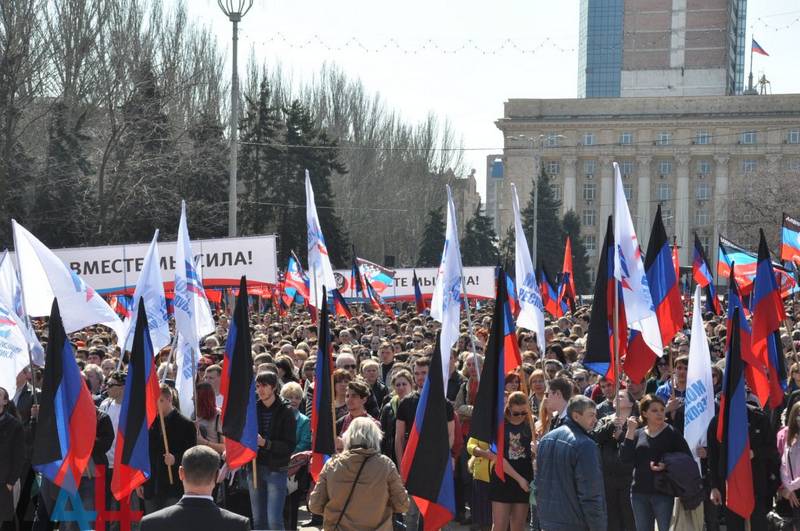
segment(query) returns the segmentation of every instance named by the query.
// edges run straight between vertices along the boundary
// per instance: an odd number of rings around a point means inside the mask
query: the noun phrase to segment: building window
[[[596,166],[596,162],[593,158],[588,160],[584,160],[583,164],[585,176],[593,176],[595,172]]]
[[[664,208],[662,204],[662,220],[665,226],[668,227],[672,226],[674,219],[671,208]]]
[[[593,209],[587,209],[582,211],[582,223],[584,226],[588,226],[592,227],[595,226],[596,220],[596,211]]]
[[[710,253],[711,249],[711,237],[707,235],[703,235],[699,237],[702,245],[704,246],[702,247],[708,251],[705,252]]]
[[[584,237],[584,244],[587,256],[595,256],[596,252],[596,236],[591,234]]]
[[[585,132],[583,136],[583,145],[588,146],[593,146],[595,143],[595,138],[594,133],[589,132]]]
[[[757,165],[757,160],[753,159],[742,159],[742,173],[747,174],[751,174],[756,172],[758,164]]]
[[[740,143],[748,145],[757,144],[757,136],[755,131],[746,131],[741,134],[741,138]]]
[[[553,193],[553,198],[557,201],[561,201],[563,193],[561,184],[551,184],[551,189]]]
[[[695,225],[699,227],[704,227],[710,224],[710,215],[707,209],[697,209],[695,212]]]
[[[790,144],[800,144],[800,129],[796,129],[794,130],[790,130],[788,136],[787,142]]]
[[[792,158],[787,160],[787,168],[789,171],[796,172],[800,172],[800,158]]]
[[[633,171],[634,166],[633,161],[629,160],[625,160],[620,163],[620,170],[623,177],[632,177],[634,169]]]
[[[656,188],[656,199],[662,202],[671,200],[671,188],[669,183],[659,182]]]
[[[711,172],[711,162],[706,159],[701,159],[697,161],[697,169],[698,175],[703,176],[708,176]]]
[[[631,200],[633,196],[633,184],[631,183],[623,183],[623,188],[625,196],[627,201],[631,201]]]
[[[670,175],[672,172],[672,160],[660,160],[659,163],[659,175],[666,176]]]
[[[584,183],[583,190],[583,199],[586,201],[591,201],[595,199],[596,191],[596,187],[595,183]]]
[[[657,134],[656,140],[656,144],[660,146],[665,146],[671,144],[671,133],[662,131]]]
[[[696,133],[695,144],[700,145],[707,145],[711,143],[711,134],[707,131],[701,130]]]
[[[624,132],[620,134],[620,138],[619,143],[622,145],[631,145],[633,142],[633,134],[630,132]]]
[[[559,135],[555,133],[550,133],[546,135],[545,142],[545,146],[548,147],[557,147],[559,144],[560,135]]]
[[[696,199],[704,201],[709,200],[711,196],[711,188],[709,182],[698,182],[696,188]]]
[[[560,162],[556,160],[546,161],[546,171],[548,175],[552,177],[560,175]]]

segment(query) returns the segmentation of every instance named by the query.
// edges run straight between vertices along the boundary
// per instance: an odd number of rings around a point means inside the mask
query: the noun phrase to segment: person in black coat
[[[24,436],[24,453],[23,466],[20,478],[21,489],[16,511],[19,522],[26,523],[23,527],[29,527],[35,512],[35,504],[31,502],[32,498],[31,493],[35,480],[35,473],[31,465],[31,461],[33,449],[33,435],[38,413],[38,403],[40,396],[40,390],[35,388],[31,382],[31,372],[29,367],[25,367],[17,376],[17,391],[12,400],[17,415],[22,423]]]
[[[164,418],[164,424],[168,445],[168,451],[164,447],[164,439],[160,419],[156,419],[149,431],[149,440],[151,475],[142,488],[146,514],[154,512],[167,506],[175,504],[183,494],[182,486],[177,476],[177,470],[181,463],[184,452],[197,444],[197,431],[194,423],[182,415],[173,405],[173,391],[167,384],[161,384],[158,406]],[[168,465],[172,472],[172,484],[169,480]]]
[[[234,531],[250,531],[249,519],[220,508],[214,503],[212,495],[219,466],[219,456],[213,449],[202,445],[193,447],[184,452],[182,464],[178,470],[184,493],[183,497],[175,504],[145,516],[141,522],[141,531],[171,531],[199,529],[216,529]]]
[[[8,391],[0,386],[0,530],[15,530],[15,514],[12,491],[23,470],[25,449],[24,444],[24,433],[22,424],[10,402]]]

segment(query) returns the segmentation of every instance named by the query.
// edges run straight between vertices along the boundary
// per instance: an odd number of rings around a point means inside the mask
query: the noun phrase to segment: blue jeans
[[[675,498],[668,496],[657,494],[649,494],[631,493],[631,502],[637,531],[654,531],[654,523],[658,523],[658,531],[668,531],[671,519]]]
[[[253,486],[252,465],[248,470],[248,489],[249,489],[254,530],[268,529],[273,530],[284,530],[283,516],[284,504],[287,493],[287,471],[272,471],[262,464],[257,466],[257,488]]]

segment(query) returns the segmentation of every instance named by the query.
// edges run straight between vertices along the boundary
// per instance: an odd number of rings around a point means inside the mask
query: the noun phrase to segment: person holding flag
[[[698,284],[695,291],[691,333],[690,349],[686,385],[687,391],[685,401],[684,430],[684,437],[695,459],[699,463],[698,450],[707,447],[707,435],[708,426],[715,415],[715,396],[711,368],[711,360],[707,336],[702,318],[701,307],[701,288]]]
[[[24,470],[25,453],[24,434],[22,423],[14,413],[12,398],[6,388],[0,386],[0,477],[4,478],[0,488],[0,528],[14,530],[16,515],[14,505],[13,487],[20,478]]]

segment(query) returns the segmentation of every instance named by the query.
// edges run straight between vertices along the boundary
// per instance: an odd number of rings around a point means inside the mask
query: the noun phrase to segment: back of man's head
[[[189,449],[183,454],[181,467],[183,474],[182,480],[187,483],[197,487],[208,487],[213,489],[219,468],[220,461],[218,453],[214,450],[207,446],[198,445]]]

